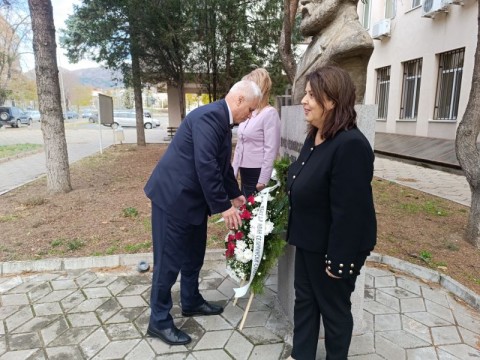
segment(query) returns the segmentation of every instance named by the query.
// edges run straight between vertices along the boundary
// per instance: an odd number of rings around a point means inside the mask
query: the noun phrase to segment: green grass
[[[51,246],[55,248],[55,247],[59,247],[59,246],[63,245],[64,240],[62,239],[56,239],[51,242]]]
[[[129,207],[122,210],[122,212],[124,217],[128,217],[133,218],[137,217],[139,214],[137,209],[133,207]]]
[[[0,145],[0,159],[7,158],[18,155],[19,154],[28,152],[35,151],[43,147],[43,146],[39,144],[35,144],[25,143],[27,144],[5,145]]]
[[[124,248],[127,253],[135,253],[140,251],[141,250],[149,250],[151,246],[151,242],[150,241],[146,241],[146,242],[135,244],[127,244]]]
[[[107,248],[105,252],[106,255],[112,255],[117,253],[117,251],[118,247],[116,246],[112,246],[108,248]]]
[[[152,230],[151,220],[149,216],[148,218],[144,218],[143,220],[143,224],[145,231],[147,231],[149,234]]]
[[[66,244],[67,249],[71,251],[74,251],[79,249],[86,245],[85,244],[85,243],[79,239],[74,239],[70,241]]]
[[[432,258],[432,254],[429,252],[424,250],[420,252],[420,258],[421,258],[427,262],[429,262]]]
[[[0,218],[0,223],[4,222],[13,221],[17,219],[17,216],[15,215],[1,215]]]
[[[405,211],[412,214],[424,213],[436,216],[447,216],[448,212],[444,209],[437,203],[434,201],[427,201],[423,203],[415,203],[411,202],[400,204],[400,207]]]

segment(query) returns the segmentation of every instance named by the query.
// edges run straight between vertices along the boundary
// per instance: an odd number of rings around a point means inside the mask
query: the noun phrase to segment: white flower
[[[269,235],[272,232],[274,228],[274,223],[268,220],[265,223],[265,236]]]
[[[236,243],[236,248],[242,251],[247,247],[247,244],[242,240],[238,240]]]
[[[244,253],[243,254],[244,257],[246,261],[244,262],[248,262],[252,260],[253,256],[253,252],[249,249],[245,249]]]

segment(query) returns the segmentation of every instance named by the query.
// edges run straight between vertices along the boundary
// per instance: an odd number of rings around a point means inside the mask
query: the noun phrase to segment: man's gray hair
[[[233,93],[231,94],[236,93],[241,94],[245,97],[247,101],[256,100],[260,101],[261,97],[262,99],[262,94],[260,89],[258,85],[254,82],[250,80],[241,80],[234,84],[231,88],[228,94]]]

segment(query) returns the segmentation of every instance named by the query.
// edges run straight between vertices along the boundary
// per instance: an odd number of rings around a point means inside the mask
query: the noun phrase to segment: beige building
[[[464,113],[468,101],[471,85],[478,28],[477,22],[478,4],[477,0],[367,0],[364,5],[361,1],[358,8],[360,20],[369,31],[374,40],[375,48],[368,67],[365,104],[378,104],[376,132],[390,133],[448,139],[454,139],[458,124]]]

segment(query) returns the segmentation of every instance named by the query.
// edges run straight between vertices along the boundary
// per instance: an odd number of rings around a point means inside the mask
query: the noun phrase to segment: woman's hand
[[[328,276],[332,278],[338,279],[342,278],[334,275],[326,268],[325,270]]]
[[[261,183],[257,183],[256,188],[257,191],[261,191],[261,190],[265,189],[266,185]]]
[[[233,205],[235,208],[239,208],[240,207],[246,203],[246,199],[245,196],[242,195],[232,200],[233,204]]]

